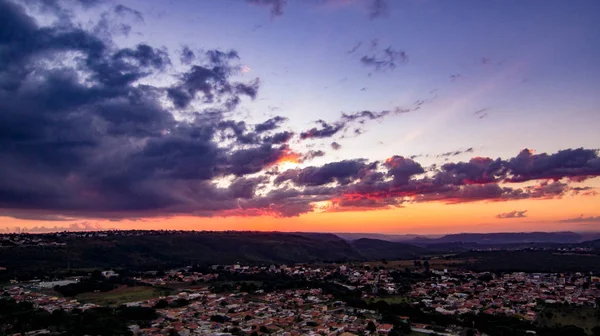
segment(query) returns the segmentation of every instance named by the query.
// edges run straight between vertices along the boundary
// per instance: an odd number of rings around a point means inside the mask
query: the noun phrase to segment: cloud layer
[[[236,50],[198,50],[187,47],[174,52],[146,44],[120,48],[112,38],[95,29],[86,30],[71,22],[56,1],[52,12],[57,18],[52,25],[42,25],[19,3],[0,0],[0,180],[0,207],[2,215],[43,220],[60,220],[77,217],[118,219],[185,214],[197,216],[295,216],[313,211],[338,211],[392,208],[415,202],[441,202],[451,204],[470,202],[557,198],[591,189],[572,185],[600,175],[600,160],[597,150],[580,148],[537,154],[526,148],[511,159],[474,157],[467,161],[449,162],[427,169],[411,157],[397,155],[380,162],[357,158],[300,168],[283,169],[285,163],[307,162],[328,155],[320,150],[298,151],[298,140],[326,139],[334,151],[342,147],[329,139],[353,127],[356,134],[366,122],[418,110],[425,101],[417,101],[411,108],[343,113],[337,121],[318,120],[316,126],[297,134],[284,128],[287,119],[281,115],[252,125],[234,117],[242,103],[253,101],[260,93],[260,79],[244,79]],[[116,14],[142,20],[133,9],[113,8]],[[269,6],[278,16],[280,1],[249,1],[255,4]],[[440,154],[446,159],[474,151],[470,149]],[[374,59],[371,66],[382,68],[392,66]],[[395,62],[404,56],[383,50]]]
[[[501,219],[508,219],[519,218],[523,218],[527,217],[526,214],[527,210],[520,211],[514,210],[506,213],[502,213],[497,215],[496,218]]]

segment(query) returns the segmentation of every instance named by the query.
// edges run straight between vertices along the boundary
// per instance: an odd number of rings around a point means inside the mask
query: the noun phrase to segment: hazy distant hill
[[[394,242],[401,242],[421,245],[457,243],[478,244],[511,244],[534,243],[559,243],[563,244],[578,243],[591,240],[600,239],[600,233],[551,232],[513,232],[511,233],[463,233],[444,235],[425,235],[403,234],[356,233],[336,233],[337,236],[350,241],[364,238],[384,240]]]
[[[416,238],[407,242],[412,244],[427,245],[445,243],[454,243],[458,242],[465,243],[488,244],[510,244],[533,243],[559,243],[563,244],[574,243],[578,243],[590,238],[586,235],[572,232],[522,232],[520,233],[468,233],[452,234],[437,238]]]
[[[418,238],[437,238],[441,235],[426,235],[404,234],[391,234],[369,233],[335,233],[335,235],[347,240],[355,240],[363,238],[375,239],[391,241],[398,242],[404,242]]]

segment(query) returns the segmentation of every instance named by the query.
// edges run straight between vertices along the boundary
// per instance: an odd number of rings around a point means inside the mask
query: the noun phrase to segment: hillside
[[[581,247],[594,248],[592,249],[600,250],[600,239],[596,239],[596,240],[587,241],[580,244]]]
[[[427,249],[407,244],[391,242],[383,240],[364,238],[362,238],[351,242],[352,246],[359,252],[363,259],[368,260],[373,260],[386,259],[390,260],[397,259],[402,259],[415,258],[427,253]]]
[[[511,244],[534,243],[559,243],[563,244],[572,243],[578,243],[586,240],[588,236],[572,232],[512,232],[508,233],[468,233],[452,234],[437,238],[416,238],[406,243],[424,245],[447,243],[455,243],[459,242],[464,243],[489,244]]]
[[[165,234],[129,235],[115,235],[104,237],[59,237],[54,239],[66,246],[52,246],[8,247],[0,248],[1,267],[7,267],[7,273],[22,274],[44,272],[51,273],[55,270],[101,268],[123,268],[135,270],[149,270],[182,266],[192,264],[230,264],[238,262],[244,264],[296,263],[307,262],[411,258],[423,253],[425,249],[405,244],[369,239],[360,239],[351,243],[332,234],[262,232],[178,232]]]

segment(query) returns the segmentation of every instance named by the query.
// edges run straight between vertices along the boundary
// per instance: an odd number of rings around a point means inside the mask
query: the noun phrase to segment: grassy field
[[[600,308],[584,307],[547,307],[540,313],[536,322],[540,326],[547,327],[551,327],[573,325],[584,329],[590,335],[593,327],[600,326]]]
[[[135,302],[168,295],[173,291],[168,289],[145,286],[141,286],[131,287],[123,286],[107,292],[84,293],[76,296],[77,300],[84,303],[92,303],[105,306],[112,305],[118,305],[130,302]]]
[[[369,299],[368,303],[372,303],[380,301],[384,301],[389,304],[410,303],[414,301],[409,298],[404,296],[397,295],[393,295],[395,296],[387,296],[383,297],[371,298]]]
[[[429,260],[430,268],[438,270],[459,268],[462,265],[469,262],[473,262],[475,260],[457,259],[453,259],[433,258]],[[414,266],[414,260],[394,260],[392,261],[383,262],[381,261],[374,261],[362,263],[372,267],[376,267],[383,266],[389,268],[399,268],[403,269],[407,267],[413,270]]]

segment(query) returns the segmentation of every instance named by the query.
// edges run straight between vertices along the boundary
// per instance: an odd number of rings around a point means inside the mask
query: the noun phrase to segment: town
[[[429,262],[415,261],[413,267],[405,270],[367,264],[273,265],[257,266],[236,264],[211,266],[201,272],[190,266],[165,272],[147,272],[133,278],[138,286],[163,287],[177,289],[169,295],[122,303],[128,307],[143,307],[156,309],[157,318],[142,326],[134,324],[127,326],[131,332],[138,335],[184,335],[202,334],[225,335],[401,335],[411,333],[415,335],[433,334],[448,335],[476,335],[478,325],[467,327],[456,324],[440,325],[410,316],[396,316],[391,320],[380,306],[399,301],[414,311],[457,318],[463,315],[502,315],[533,322],[547,305],[565,305],[597,308],[600,295],[600,276],[580,273],[569,274],[515,273],[497,274],[486,272],[479,273],[456,269],[429,269]],[[4,298],[11,298],[18,302],[32,302],[35,307],[51,312],[58,310],[70,311],[94,309],[101,306],[63,297],[49,295],[47,290],[86,280],[79,277],[56,282],[40,281],[21,283],[15,281],[5,289]],[[360,293],[358,299],[371,305],[354,304],[344,296],[326,289],[322,284],[328,284],[352,293]],[[282,284],[281,288],[269,288],[266,283],[252,279],[274,279]],[[100,276],[107,280],[119,278],[118,272],[104,271]],[[293,283],[286,288],[285,281],[291,279]]]

